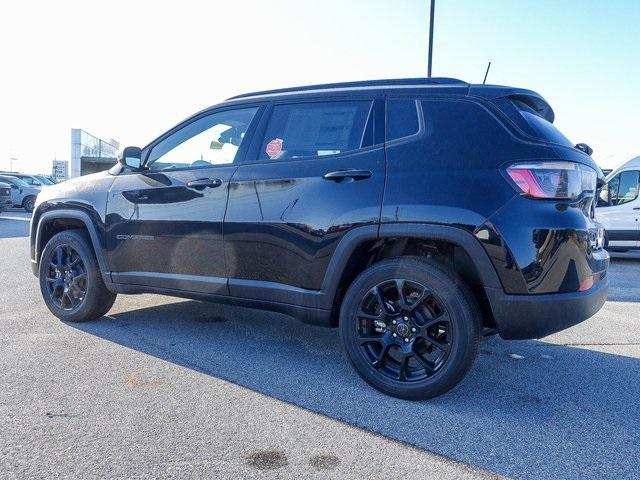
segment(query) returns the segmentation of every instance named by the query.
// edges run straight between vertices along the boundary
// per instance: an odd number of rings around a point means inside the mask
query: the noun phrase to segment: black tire
[[[371,266],[358,276],[348,289],[340,309],[340,335],[347,354],[357,373],[370,385],[388,395],[409,400],[424,400],[443,394],[459,383],[471,367],[477,355],[481,328],[481,313],[472,293],[456,272],[439,262],[419,257],[402,257],[382,261]],[[388,300],[395,289],[398,300]],[[377,330],[369,330],[372,323]]]
[[[109,291],[104,284],[100,270],[90,242],[81,230],[66,230],[55,235],[49,240],[42,253],[39,266],[39,279],[41,292],[45,303],[49,309],[55,316],[64,321],[75,322],[81,322],[93,320],[104,316],[111,308],[117,295]]]
[[[22,206],[26,212],[31,213],[32,213],[35,205],[36,196],[28,196],[23,199]]]

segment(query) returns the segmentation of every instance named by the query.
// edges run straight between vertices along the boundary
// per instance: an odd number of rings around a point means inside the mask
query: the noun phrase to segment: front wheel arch
[[[38,265],[39,264],[42,252],[50,239],[56,234],[65,230],[80,230],[84,231],[92,248],[100,269],[104,283],[109,287],[112,283],[110,277],[105,261],[98,231],[90,215],[84,211],[65,209],[63,210],[52,210],[42,213],[37,220],[37,227],[32,229],[31,233],[32,251],[32,257]]]

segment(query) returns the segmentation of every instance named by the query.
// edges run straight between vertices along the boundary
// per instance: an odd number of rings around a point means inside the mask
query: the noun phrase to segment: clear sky
[[[156,1],[59,1],[4,1],[0,7],[0,168],[8,168],[10,156],[18,159],[13,167],[22,171],[49,172],[52,158],[70,159],[70,128],[82,128],[102,138],[115,138],[123,145],[141,146],[188,115],[232,95],[249,91],[313,83],[384,78],[427,76],[428,0],[310,0]],[[640,153],[640,53],[640,0],[591,1],[587,0],[437,0],[433,76],[449,76],[480,84],[488,61],[493,61],[488,82],[535,89],[549,101],[556,113],[556,124],[572,141],[589,143],[602,167],[609,167]]]

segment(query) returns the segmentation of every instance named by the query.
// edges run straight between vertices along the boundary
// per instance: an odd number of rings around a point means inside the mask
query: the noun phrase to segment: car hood
[[[66,203],[71,203],[75,202],[84,203],[91,202],[97,195],[106,193],[115,177],[106,171],[84,176],[73,178],[61,183],[47,186],[40,191],[37,201],[37,205],[46,202],[63,201]]]

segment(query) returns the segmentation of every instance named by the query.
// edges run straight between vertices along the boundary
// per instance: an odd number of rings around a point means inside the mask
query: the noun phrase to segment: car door
[[[199,116],[174,129],[143,151],[147,169],[143,171],[126,171],[117,176],[109,192],[106,220],[107,256],[106,260],[114,282],[205,293],[228,294],[222,229],[229,188],[229,181],[237,167],[236,162],[246,153],[246,141],[261,109],[258,105],[239,108],[221,110]]]
[[[254,139],[251,152],[235,173],[230,184],[229,203],[225,220],[225,249],[229,271],[229,289],[232,296],[317,307],[326,307],[316,294],[321,288],[325,272],[338,242],[353,227],[361,225],[375,225],[379,222],[384,182],[384,146],[383,101],[366,98],[360,98],[298,101],[275,103],[265,115],[261,126]]]
[[[640,174],[639,170],[626,170],[610,178],[601,190],[596,210],[596,218],[605,227],[609,247],[624,248],[640,248],[640,224],[638,220],[640,216],[640,200],[638,196]]]

